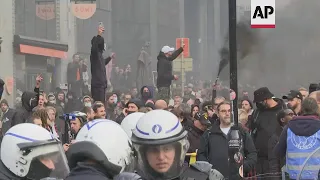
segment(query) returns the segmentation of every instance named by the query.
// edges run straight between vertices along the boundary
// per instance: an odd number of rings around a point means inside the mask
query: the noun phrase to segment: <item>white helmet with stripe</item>
[[[64,179],[68,174],[69,170],[65,154],[60,141],[52,137],[51,133],[44,128],[40,126],[34,124],[28,123],[23,123],[14,126],[7,131],[2,140],[1,145],[1,160],[5,167],[18,177],[23,177],[29,179],[40,179],[48,177],[60,178]]]
[[[189,143],[187,139],[187,133],[180,122],[178,118],[172,113],[168,111],[162,110],[154,110],[147,113],[139,119],[131,139],[135,148],[138,152],[138,168],[142,173],[142,177],[149,179],[153,179],[157,177],[162,177],[165,179],[170,179],[174,178],[179,177],[182,170],[182,166],[185,158],[186,153],[189,148]],[[158,158],[162,153],[168,159],[165,161],[161,161],[162,158]]]
[[[113,121],[105,119],[95,119],[97,120],[90,121],[82,127],[78,133],[74,144],[71,145],[67,152],[68,163],[70,168],[75,168],[80,159],[90,159],[101,164],[105,168],[109,175],[113,177],[124,171],[129,169],[133,164],[133,158],[134,153],[131,141],[126,132],[122,129],[120,125]]]

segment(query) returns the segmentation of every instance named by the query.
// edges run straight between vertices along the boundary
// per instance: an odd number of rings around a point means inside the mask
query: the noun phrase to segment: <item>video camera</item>
[[[67,121],[75,120],[76,118],[76,116],[75,115],[70,113],[71,114],[67,113],[65,115],[64,113],[61,117],[60,115],[59,118],[64,120]]]
[[[75,114],[68,113],[66,114],[61,115],[63,116],[59,116],[59,118],[64,120],[65,121],[65,125],[63,139],[62,138],[63,143],[65,143],[70,144],[73,139],[74,141],[75,137],[74,133],[72,133],[71,128],[70,120],[71,121],[72,121],[76,120],[76,118]]]

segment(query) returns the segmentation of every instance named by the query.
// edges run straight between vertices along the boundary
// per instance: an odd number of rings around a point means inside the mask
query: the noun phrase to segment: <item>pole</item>
[[[232,89],[236,94],[238,97],[238,86],[237,67],[237,43],[236,26],[237,22],[236,11],[236,0],[229,0],[229,41],[230,61],[230,89]],[[237,100],[237,96],[233,101],[232,111],[234,115],[234,117],[233,121],[236,126],[238,126],[238,113]]]
[[[182,53],[181,56],[181,94],[183,98],[184,94],[184,81],[185,77],[184,79],[185,74],[184,69],[184,53]],[[181,45],[182,47],[184,42],[183,40],[185,39],[181,38]]]
[[[233,179],[235,180],[240,179],[240,176],[236,176],[233,172],[237,172],[243,175],[243,161],[244,157],[241,150],[242,146],[242,138],[239,132],[238,119],[238,111],[237,102],[238,90],[237,67],[237,38],[236,34],[237,16],[236,0],[229,0],[229,42],[230,60],[229,58],[230,64],[230,88],[236,93],[236,97],[233,99],[231,99],[232,105],[231,109],[232,114],[231,118],[235,124],[231,128],[228,134],[228,139],[229,171],[229,179]],[[242,166],[242,172],[240,173],[241,169]]]
[[[156,70],[156,67],[157,63],[156,58],[158,54],[158,37],[157,39],[158,33],[158,12],[158,0],[150,0],[150,49],[152,60],[152,65],[151,63],[152,70]]]
[[[184,0],[179,0],[179,8],[180,30],[181,46],[182,48],[183,44],[183,39],[185,35],[185,23],[184,6]],[[181,92],[182,98],[184,95],[184,78],[185,80],[184,75],[184,64],[183,59],[184,61],[183,52],[181,55]]]

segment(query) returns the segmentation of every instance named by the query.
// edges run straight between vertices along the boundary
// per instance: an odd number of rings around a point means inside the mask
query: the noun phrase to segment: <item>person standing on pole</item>
[[[102,23],[100,23],[99,26],[98,31],[98,35],[93,37],[91,41],[91,46],[92,44],[91,51],[90,59],[91,65],[91,73],[92,77],[91,84],[91,88],[92,98],[96,101],[101,101],[104,105],[105,101],[105,92],[107,87],[106,68],[105,66],[113,59],[114,59],[115,55],[113,52],[112,55],[105,59],[102,54],[105,49],[104,39],[102,36],[103,32],[104,34],[105,29]]]
[[[157,58],[158,59],[157,66],[157,81],[158,95],[158,99],[162,99],[166,101],[168,104],[170,97],[170,87],[173,79],[174,80],[178,80],[178,76],[177,75],[173,75],[172,65],[172,61],[176,59],[183,51],[184,44],[183,46],[178,49],[179,50],[174,51],[174,48],[172,48],[168,46],[164,46],[161,50]]]

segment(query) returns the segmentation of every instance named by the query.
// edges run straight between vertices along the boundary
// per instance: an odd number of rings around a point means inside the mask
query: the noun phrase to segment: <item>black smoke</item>
[[[320,78],[319,72],[320,62],[320,23],[318,20],[320,13],[320,1],[314,0],[303,1],[293,0],[285,8],[279,9],[276,7],[276,29],[251,29],[248,18],[239,17],[237,30],[238,52],[238,65],[239,69],[238,75],[239,83],[246,88],[246,84],[257,87],[268,86],[275,94],[279,95],[284,93],[290,89],[296,89],[300,87],[308,87],[310,82],[319,82]],[[221,64],[225,66],[222,70],[220,78],[227,83],[229,78],[229,67],[228,63],[229,59],[228,40],[226,36],[226,42],[220,51],[221,59]]]

